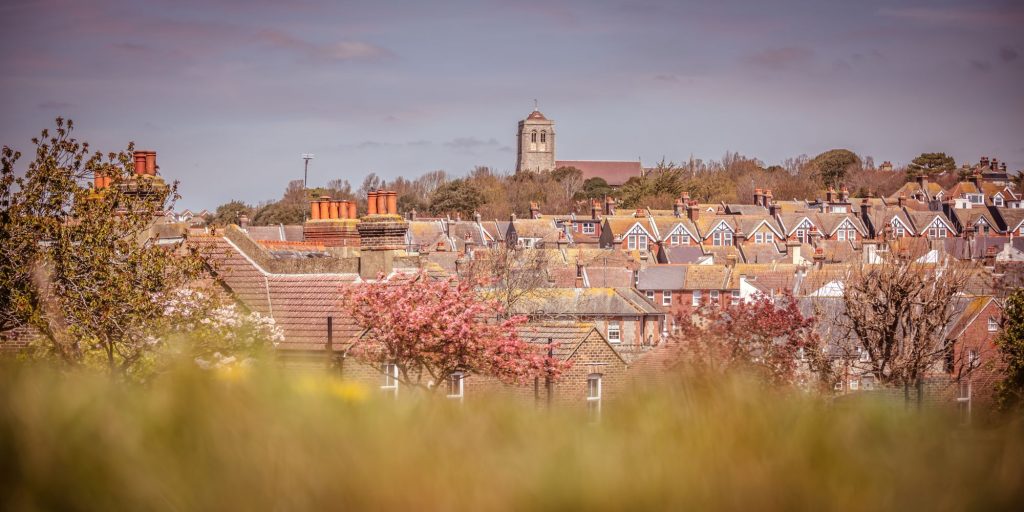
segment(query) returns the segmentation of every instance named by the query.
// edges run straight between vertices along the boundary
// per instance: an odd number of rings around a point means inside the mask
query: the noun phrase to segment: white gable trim
[[[624,238],[630,235],[642,234],[653,240],[655,239],[639,222],[635,222],[629,229],[624,232],[622,236]]]
[[[926,225],[922,229],[918,234],[922,235],[927,232],[928,229],[932,227],[940,227],[936,224],[939,223],[953,234],[956,235],[956,230],[947,222],[939,215],[935,215],[931,221]]]
[[[789,231],[786,235],[787,237],[792,235],[796,230],[801,228],[805,223],[810,225],[811,227],[818,228],[818,227],[812,220],[805,216],[799,221],[795,224],[793,228],[789,230]],[[820,228],[817,230],[820,231]]]
[[[694,240],[699,240],[699,237],[696,236],[687,229],[683,223],[677,223],[673,229],[665,236],[665,239],[669,239],[672,235],[685,234],[689,236]]]
[[[889,223],[891,226],[895,223],[899,223],[903,227],[906,232],[912,233],[915,231],[909,227],[906,223],[901,220],[899,216],[893,216]]]
[[[766,220],[762,220],[758,225],[754,227],[750,234],[752,235],[758,231],[762,225],[766,226],[774,233],[781,238],[783,237],[782,233],[777,230]]]
[[[723,225],[729,232],[734,234],[735,232],[731,226],[724,219],[719,221],[716,225],[707,232],[706,236],[704,236],[702,240],[705,240],[712,236],[714,232],[718,231]]]
[[[854,229],[862,235],[866,237],[867,233],[863,231],[855,225],[849,217],[847,217],[832,230],[829,234],[830,237],[834,235],[839,229]],[[843,226],[847,226],[846,228]]]

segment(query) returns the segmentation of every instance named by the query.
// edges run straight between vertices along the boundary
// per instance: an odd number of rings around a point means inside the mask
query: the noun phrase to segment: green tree
[[[607,181],[599,177],[594,177],[585,180],[580,191],[576,195],[576,199],[600,199],[613,193],[612,187],[608,185]]]
[[[483,204],[483,198],[480,191],[471,183],[463,178],[446,183],[437,188],[431,196],[430,203],[430,211],[436,215],[459,212],[468,218]]]
[[[833,149],[820,154],[813,159],[810,164],[818,177],[825,186],[838,186],[843,182],[849,172],[859,169],[861,165],[861,160],[856,154],[846,149]]]
[[[238,224],[241,216],[245,215],[253,219],[256,210],[251,206],[239,200],[233,200],[217,207],[213,217],[209,222],[211,225],[224,226],[232,224]]]
[[[1008,297],[1004,305],[1002,313],[1002,330],[996,341],[1002,360],[1005,365],[1001,381],[997,384],[996,393],[997,407],[1003,411],[1020,410],[1024,404],[1024,290],[1018,289]]]
[[[90,153],[89,145],[71,137],[73,122],[57,118],[55,132],[44,130],[40,137],[33,139],[35,158],[29,162],[24,177],[14,176],[20,153],[8,147],[3,147],[0,189],[0,229],[3,239],[3,256],[0,260],[0,305],[4,322],[31,326],[41,334],[43,352],[72,365],[100,365],[112,374],[137,375],[148,366],[156,349],[153,332],[161,326],[172,295],[201,272],[202,262],[196,254],[179,254],[150,241],[155,212],[169,210],[177,196],[177,184],[166,185],[160,177],[140,176],[133,173],[132,143],[123,151],[106,154]],[[80,184],[97,174],[111,178],[111,186],[98,189]]]
[[[923,175],[930,176],[951,172],[956,169],[956,164],[954,159],[944,153],[924,153],[913,159],[907,167],[907,175],[908,179],[913,179],[917,176]]]

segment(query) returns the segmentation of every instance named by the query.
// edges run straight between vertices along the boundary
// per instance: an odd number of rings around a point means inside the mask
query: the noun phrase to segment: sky
[[[923,152],[947,151],[961,164],[989,156],[1008,162],[1013,171],[1024,167],[1024,1],[751,0],[747,1],[564,1],[352,2],[323,0],[4,0],[0,5],[0,143],[25,150],[33,136],[59,116],[75,120],[77,136],[106,151],[122,149],[132,140],[141,149],[157,150],[161,175],[181,182],[179,208],[212,208],[233,198],[253,203],[278,198],[289,181],[303,178],[302,153],[314,153],[309,170],[310,186],[341,178],[357,187],[370,171],[387,179],[441,169],[458,176],[481,164],[505,171],[514,170],[517,122],[531,112],[536,98],[543,113],[556,122],[558,159],[660,160],[719,159],[730,150],[774,164],[791,157],[841,147],[898,165]]]

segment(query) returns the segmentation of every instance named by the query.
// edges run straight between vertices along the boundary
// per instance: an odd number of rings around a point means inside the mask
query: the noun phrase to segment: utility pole
[[[308,188],[307,184],[308,176],[308,165],[310,160],[314,158],[314,155],[310,153],[305,153],[300,156],[305,161],[304,168],[304,179],[303,181],[304,189]]]

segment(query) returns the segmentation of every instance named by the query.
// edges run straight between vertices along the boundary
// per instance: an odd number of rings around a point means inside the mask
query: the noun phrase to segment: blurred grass
[[[57,373],[43,366],[0,366],[0,507],[4,510],[44,509],[135,510],[248,510],[330,508],[432,510],[698,509],[737,510],[992,510],[1017,508],[1024,497],[1024,434],[1019,423],[981,429],[964,429],[951,420],[865,400],[836,406],[812,397],[766,391],[741,379],[707,387],[684,383],[606,403],[601,423],[591,425],[580,411],[548,411],[492,400],[459,404],[418,399],[386,400],[359,386],[327,377],[282,375],[270,369],[209,373],[177,370],[145,386],[120,384],[90,373]]]

